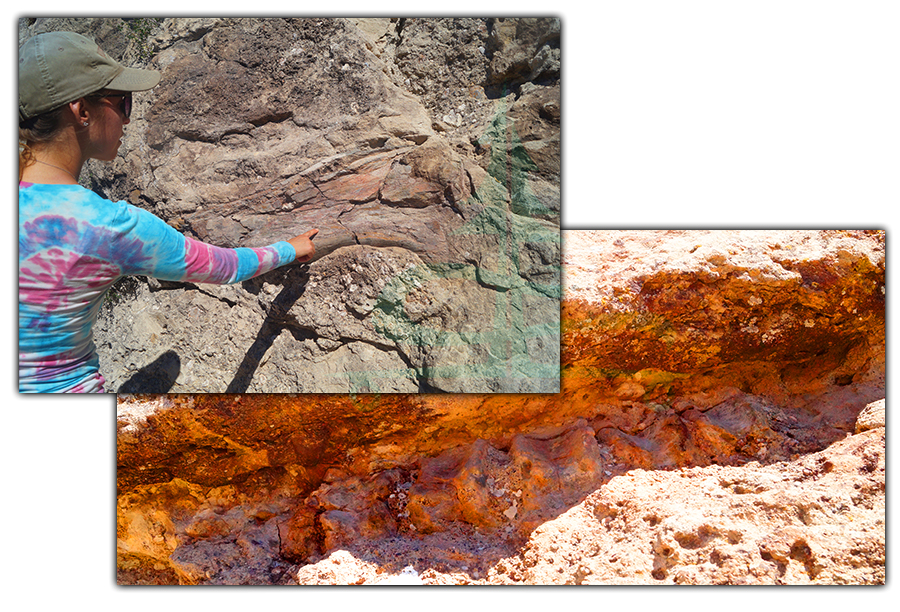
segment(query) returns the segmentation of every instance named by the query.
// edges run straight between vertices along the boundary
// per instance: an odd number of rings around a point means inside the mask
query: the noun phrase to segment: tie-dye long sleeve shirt
[[[99,371],[99,361],[92,338],[92,329],[100,310],[104,294],[123,275],[141,275],[165,280],[221,284],[240,282],[295,261],[296,252],[288,242],[281,242],[261,248],[219,248],[185,237],[153,214],[123,202],[111,202],[80,186],[19,183],[19,392],[103,392],[105,382]]]

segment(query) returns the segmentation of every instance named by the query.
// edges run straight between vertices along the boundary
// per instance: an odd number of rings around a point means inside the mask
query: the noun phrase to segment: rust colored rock
[[[565,289],[563,346],[567,367],[637,371],[652,367],[677,374],[712,369],[734,362],[790,360],[797,361],[825,354],[842,355],[865,338],[883,334],[884,296],[884,235],[878,232],[808,231],[596,231],[564,232]]]
[[[518,473],[520,480],[515,480],[507,486],[521,492],[521,514],[532,521],[536,521],[556,506],[563,506],[571,503],[592,490],[595,484],[603,479],[604,460],[600,454],[600,449],[594,436],[594,430],[583,421],[579,421],[569,430],[552,437],[541,437],[518,435],[513,438],[509,451],[509,456],[514,473]]]
[[[710,466],[664,470],[633,470],[610,478],[587,497],[532,529],[524,540],[483,533],[419,536],[365,542],[365,555],[336,551],[302,567],[296,574],[298,584],[376,584],[404,574],[404,568],[414,568],[422,584],[559,585],[712,585],[839,584],[876,585],[885,583],[884,431],[871,431],[846,437],[826,448],[793,461],[764,464],[753,462],[738,466]]]
[[[588,233],[580,248],[590,250],[581,261],[568,231],[565,275],[572,297],[565,295],[562,393],[508,395],[120,396],[118,415],[120,564],[123,580],[224,583],[238,578],[259,583],[371,583],[411,575],[428,584],[882,584],[885,542],[883,234],[866,232],[652,233],[636,232]],[[694,354],[707,356],[698,368],[647,329],[665,319],[668,331],[693,321]],[[816,346],[804,337],[808,326],[773,328],[769,322],[811,307],[821,314],[813,325],[831,339]],[[766,351],[755,345],[731,351],[750,324],[777,336],[778,350]],[[619,337],[647,362],[616,362],[615,343]],[[669,280],[643,295],[637,279],[660,273]],[[410,299],[408,304],[427,321],[430,304]],[[262,569],[264,560],[278,569],[277,579]],[[777,252],[779,261],[801,262],[789,270],[771,258]],[[268,545],[272,532],[280,536],[280,547]],[[241,567],[239,549],[254,562]]]
[[[278,524],[280,545],[279,552],[287,561],[302,562],[319,551],[322,540],[314,509],[305,505],[300,505]]]
[[[500,508],[492,500],[488,486],[488,466],[495,452],[485,440],[478,440],[473,444],[448,451],[437,457],[425,460],[421,464],[419,477],[409,490],[409,501],[407,507],[411,523],[419,532],[428,533],[439,530],[449,522],[460,520],[478,527],[491,528],[500,524]]]
[[[355,174],[342,176],[323,182],[318,186],[324,196],[332,201],[338,202],[345,201],[353,204],[366,202],[374,200],[377,196],[385,177],[390,169],[390,164],[383,164],[382,166],[368,171],[363,170]]]

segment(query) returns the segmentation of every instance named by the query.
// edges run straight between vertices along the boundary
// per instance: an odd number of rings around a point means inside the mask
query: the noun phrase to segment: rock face
[[[266,245],[318,227],[316,260],[308,265],[294,265],[234,287],[133,280],[118,286],[95,331],[104,376],[113,390],[136,392],[555,392],[559,389],[560,29],[555,19],[52,19],[20,20],[20,41],[43,30],[66,29],[87,33],[125,63],[161,70],[160,86],[135,96],[135,110],[115,163],[90,165],[83,174],[93,190],[150,210],[187,235],[225,247]]]
[[[121,395],[118,408],[118,570],[121,583],[306,584],[422,583],[427,584],[877,584],[885,583],[885,430],[884,235],[880,232],[816,231],[563,231],[562,392],[530,395]]]

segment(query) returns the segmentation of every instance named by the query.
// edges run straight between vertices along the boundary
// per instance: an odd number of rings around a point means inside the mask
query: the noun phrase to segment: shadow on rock
[[[151,363],[140,369],[118,388],[117,393],[166,393],[170,391],[181,371],[181,360],[178,354],[172,350],[168,350],[161,355]]]
[[[305,265],[298,278],[294,269],[285,273],[285,282],[283,288],[269,306],[266,316],[252,344],[245,354],[226,390],[229,394],[247,392],[254,375],[265,355],[283,328],[286,314],[306,290]]]

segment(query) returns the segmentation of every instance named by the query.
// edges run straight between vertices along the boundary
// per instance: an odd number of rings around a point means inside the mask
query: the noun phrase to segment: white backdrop
[[[521,2],[493,6],[464,0],[440,6],[456,16],[560,16],[563,29],[563,228],[692,228],[703,227],[884,228],[892,240],[900,187],[899,3],[887,1],[772,0],[661,0]],[[4,392],[10,400],[2,420],[3,517],[2,526],[4,599],[19,609],[46,609],[84,605],[93,610],[174,610],[212,606],[219,610],[264,609],[271,606],[364,606],[366,610],[397,609],[430,602],[539,609],[559,607],[561,597],[600,608],[648,603],[693,610],[726,604],[731,610],[748,610],[794,598],[818,609],[885,609],[889,589],[547,589],[231,589],[117,588],[114,583],[115,397],[26,397],[16,394],[16,355],[11,346],[4,356]],[[326,6],[337,16],[423,16],[421,2],[397,2],[389,8],[365,3]],[[300,3],[261,8],[239,5],[238,14],[284,16],[305,9]],[[44,1],[41,15],[11,15],[7,23],[12,41],[17,17],[62,14],[73,6]],[[153,4],[154,16],[178,16],[183,4],[162,0]],[[151,6],[121,5],[98,10],[95,2],[90,15],[131,16],[122,12]],[[14,290],[7,293],[8,325],[16,332]],[[9,80],[15,82],[15,59],[8,58]],[[8,287],[15,287],[15,273],[10,264]],[[10,137],[10,172],[16,168]],[[894,276],[890,262],[889,301]]]

